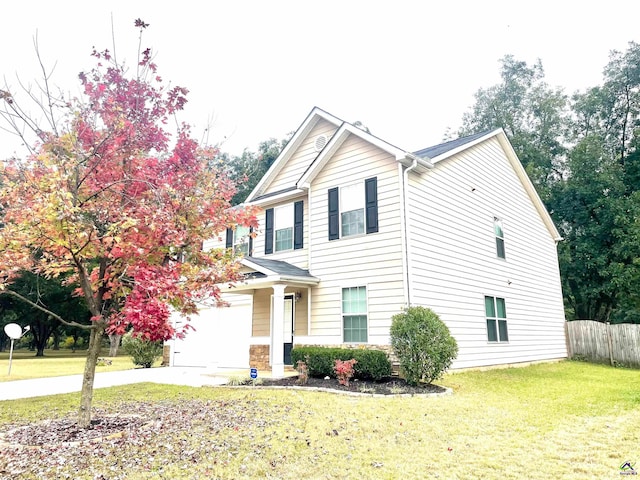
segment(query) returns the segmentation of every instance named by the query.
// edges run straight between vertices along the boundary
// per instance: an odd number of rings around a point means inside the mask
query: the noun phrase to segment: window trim
[[[233,230],[232,245],[234,253],[241,253],[246,256],[251,256],[251,228],[240,225],[237,225]],[[242,237],[238,238],[238,229],[247,229],[245,234]],[[246,252],[244,252],[244,248],[240,249],[238,248],[246,246]]]
[[[502,218],[494,215],[494,233],[496,253],[496,258],[503,260],[506,260],[506,251],[504,230],[504,226]]]
[[[509,344],[508,318],[506,311],[506,299],[503,297],[488,295],[484,295],[484,312],[486,335],[487,343],[494,344]],[[489,322],[494,321],[496,340],[490,340],[489,331]],[[492,299],[493,311],[494,315],[492,317],[487,310],[487,299]],[[504,308],[504,317],[499,316],[498,300],[502,300]],[[506,339],[502,339],[500,326],[500,322],[504,322],[506,335]]]
[[[341,324],[342,343],[351,344],[369,344],[369,329],[370,325],[369,304],[368,298],[369,288],[367,284],[356,284],[352,285],[348,285],[340,287]],[[351,289],[354,288],[365,288],[365,311],[363,312],[345,314],[343,307],[343,297],[345,289]],[[366,337],[364,341],[346,341],[345,336],[345,316],[362,316],[363,314],[366,318],[366,326],[365,335]]]

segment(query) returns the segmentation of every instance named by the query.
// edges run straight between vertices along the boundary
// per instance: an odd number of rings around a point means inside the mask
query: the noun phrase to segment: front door
[[[293,296],[285,296],[284,302],[284,365],[292,365],[291,352],[293,345],[293,331],[294,319],[293,302],[294,304]]]

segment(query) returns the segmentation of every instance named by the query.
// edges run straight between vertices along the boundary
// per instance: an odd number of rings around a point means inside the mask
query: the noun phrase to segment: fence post
[[[565,339],[567,354],[568,359],[571,359],[573,355],[572,352],[571,344],[571,340],[569,332],[568,321],[567,323],[566,319],[564,325]]]
[[[613,347],[611,331],[611,325],[609,321],[607,321],[605,325],[606,325],[606,329],[608,348],[609,351],[610,365],[613,366],[616,364],[614,362]]]

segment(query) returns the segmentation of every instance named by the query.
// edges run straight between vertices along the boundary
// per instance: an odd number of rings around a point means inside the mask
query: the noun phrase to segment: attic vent
[[[321,151],[325,146],[327,142],[327,136],[325,135],[320,135],[315,139],[315,143],[314,145],[317,152]]]

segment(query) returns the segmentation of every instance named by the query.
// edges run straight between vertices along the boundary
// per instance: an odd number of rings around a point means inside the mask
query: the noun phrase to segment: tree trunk
[[[78,414],[78,428],[89,428],[91,423],[91,408],[93,396],[93,390],[97,360],[100,354],[102,336],[103,336],[105,328],[105,322],[99,321],[94,324],[94,328],[91,330],[89,346],[84,370],[81,394],[80,406]]]
[[[109,337],[110,344],[109,357],[116,357],[122,336],[123,335],[114,334],[110,334]]]
[[[59,328],[54,328],[52,332],[53,338],[53,345],[52,350],[56,351],[60,349],[61,333]]]

